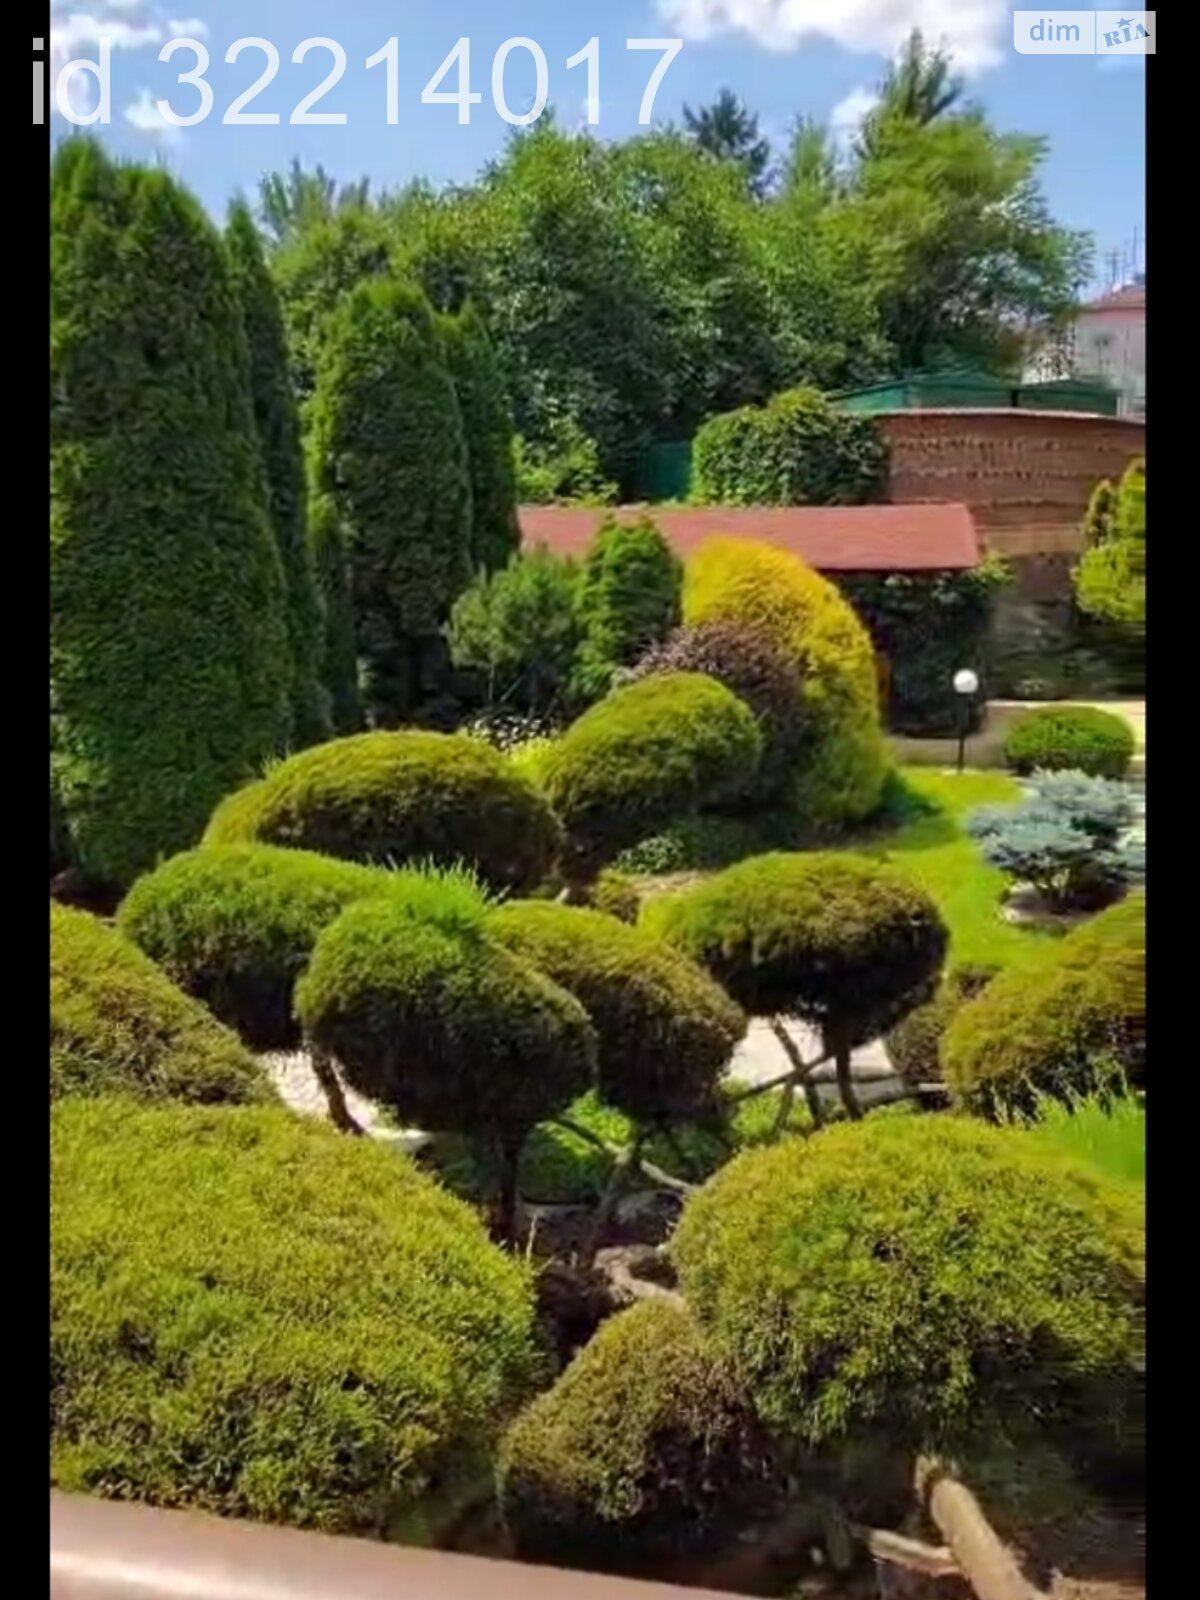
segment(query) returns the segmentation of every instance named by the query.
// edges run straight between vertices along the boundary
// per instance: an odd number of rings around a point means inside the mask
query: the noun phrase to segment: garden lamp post
[[[971,706],[972,699],[979,689],[979,680],[977,674],[971,669],[966,668],[956,671],[953,680],[953,687],[959,701],[957,771],[963,773],[965,761],[965,746],[970,726]]]

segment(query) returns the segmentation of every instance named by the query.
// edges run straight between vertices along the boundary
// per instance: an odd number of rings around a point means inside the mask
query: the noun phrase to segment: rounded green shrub
[[[746,795],[762,802],[787,796],[794,781],[794,767],[805,745],[805,726],[793,666],[775,643],[755,627],[733,620],[718,620],[680,629],[641,656],[630,675],[635,679],[666,672],[701,672],[719,681],[740,698],[757,717],[765,746],[759,771],[747,781]]]
[[[204,845],[258,842],[308,850],[345,859],[388,866],[425,859],[447,866],[461,860],[498,888],[533,888],[549,871],[559,844],[559,827],[539,791],[501,754],[482,741],[465,736],[406,730],[373,732],[323,744],[277,765],[265,779],[231,796],[213,813]]]
[[[936,907],[925,891],[897,869],[841,854],[773,853],[745,860],[686,891],[648,902],[642,922],[706,968],[753,1015],[796,1015],[821,1028],[829,1044],[838,1037],[855,1044],[876,1037],[925,997],[943,962],[949,936]]]
[[[1062,1098],[1108,1086],[1118,1073],[1132,1086],[1145,1086],[1146,973],[1144,894],[1138,893],[1090,920],[1050,949],[1034,964],[1001,973],[979,996],[960,1009],[942,1038],[942,1072],[956,1098],[969,1108],[986,1113],[1033,1109],[1040,1093]]]
[[[963,965],[950,970],[933,998],[912,1011],[887,1033],[885,1044],[888,1057],[894,1069],[910,1086],[941,1081],[939,1055],[940,1042],[950,1023],[964,1005],[981,992],[1000,969],[990,965]]]
[[[208,846],[173,858],[136,883],[119,910],[117,926],[173,979],[256,1049],[280,1049],[295,1044],[298,1030],[293,1014],[293,989],[319,935],[351,902],[388,890],[393,874],[310,852],[259,845]]]
[[[684,622],[690,627],[734,622],[760,635],[786,660],[792,675],[796,725],[804,737],[792,767],[791,802],[809,825],[834,826],[864,818],[879,808],[889,765],[881,726],[876,659],[868,632],[837,588],[792,554],[748,539],[719,538],[707,541],[687,563],[683,601]]]
[[[95,140],[72,137],[57,148],[51,180],[51,440],[50,593],[53,775],[75,863],[87,878],[122,887],[162,856],[194,845],[215,802],[288,741],[291,670],[283,570],[269,515],[252,405],[246,344],[226,250],[204,209],[165,172],[112,162]]]
[[[444,885],[433,881],[415,898],[402,890],[352,906],[320,936],[296,994],[298,1014],[314,1043],[337,1061],[354,1090],[395,1110],[405,1121],[429,1131],[457,1131],[481,1138],[510,1153],[517,1150],[532,1126],[559,1111],[589,1086],[595,1070],[595,1036],[582,1005],[551,979],[486,935],[486,907],[457,891],[447,900]]]
[[[638,1120],[651,1123],[687,1117],[715,1106],[717,1083],[747,1025],[743,1013],[708,975],[670,946],[603,913],[542,901],[507,903],[491,915],[489,926],[496,938],[545,973],[579,1000],[590,1018],[598,1039],[597,1082],[600,1098]]]
[[[631,879],[611,869],[604,869],[597,876],[594,882],[585,891],[586,904],[596,911],[603,912],[625,923],[632,925],[637,923],[640,912],[641,899],[637,887]]]
[[[153,962],[125,938],[89,914],[50,903],[50,1098],[122,1094],[146,1100],[170,1099],[200,1103],[250,1102],[272,1098],[259,1066],[234,1035],[191,998],[181,992]]]
[[[134,1108],[111,1100],[54,1106],[51,1129],[51,1482],[62,1490],[347,1533],[398,1536],[486,1470],[496,1436],[535,1378],[532,1286],[526,1265],[489,1244],[479,1217],[393,1151],[277,1109]]]
[[[522,1558],[613,1572],[644,1570],[646,1563],[709,1554],[734,1541],[750,1518],[768,1513],[781,1488],[767,1439],[742,1390],[705,1345],[687,1312],[665,1303],[644,1302],[608,1320],[551,1389],[521,1413],[506,1436],[500,1456],[499,1493],[504,1520]]]
[[[1076,770],[1092,776],[1119,779],[1126,775],[1135,751],[1134,733],[1124,718],[1091,706],[1042,707],[1015,719],[1006,738],[1004,750],[1007,765],[1018,774],[1027,775],[1037,771]]]
[[[1131,1400],[1141,1349],[1143,1207],[1134,1193],[1086,1168],[1047,1155],[1018,1133],[951,1116],[870,1119],[739,1155],[688,1203],[671,1247],[695,1318],[769,1423],[812,1446],[868,1426],[911,1448],[938,1449],[980,1424],[1004,1433],[1035,1420],[1039,1430],[1075,1414],[1101,1391],[1114,1409]]]
[[[551,806],[564,824],[568,838],[567,865],[573,876],[589,879],[604,861],[702,805],[736,793],[761,760],[762,738],[752,712],[724,686],[701,674],[677,673],[651,677],[613,692],[574,723],[537,758],[536,771]]]

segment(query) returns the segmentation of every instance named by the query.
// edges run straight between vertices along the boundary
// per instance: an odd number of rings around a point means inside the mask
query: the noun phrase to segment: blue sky
[[[684,101],[698,106],[728,84],[759,112],[764,130],[780,144],[796,114],[810,115],[845,131],[861,111],[896,45],[913,24],[950,45],[969,78],[969,90],[1000,128],[1043,134],[1050,143],[1043,185],[1056,218],[1094,233],[1100,265],[1109,251],[1127,249],[1136,229],[1144,267],[1144,62],[1083,56],[1025,56],[1013,50],[1011,8],[1004,0],[608,0],[182,0],[52,0],[51,64],[95,55],[95,38],[104,31],[113,40],[111,124],[98,132],[121,154],[165,161],[218,216],[235,190],[253,191],[261,174],[299,157],[347,180],[367,175],[376,187],[390,187],[422,174],[436,183],[466,180],[503,147],[508,130],[492,103],[492,60],[502,41],[521,34],[537,41],[548,60],[550,102],[565,125],[583,123],[587,68],[564,65],[595,34],[601,51],[599,137],[620,139],[637,131],[640,103],[657,54],[626,51],[626,38],[683,38],[683,48],[665,75],[654,105],[655,124],[679,118]],[[202,124],[178,130],[165,125],[154,107],[160,97],[186,115],[198,106],[197,90],[174,83],[195,61],[189,50],[159,62],[164,42],[186,34],[202,39],[210,53],[214,109]],[[471,88],[484,97],[461,127],[455,106],[421,104],[421,90],[462,36],[471,39]],[[264,71],[265,57],[251,48],[232,66],[223,59],[234,40],[257,35],[274,43],[282,59],[277,75],[247,110],[281,113],[280,126],[224,126],[224,111]],[[291,55],[302,39],[334,38],[348,54],[346,74],[314,110],[346,113],[345,126],[291,126],[291,110],[331,71],[332,56],[318,49],[300,66]],[[398,125],[386,125],[386,68],[366,70],[364,63],[394,35],[399,41]],[[508,63],[505,94],[514,113],[529,107],[535,85],[529,52],[517,49]]]

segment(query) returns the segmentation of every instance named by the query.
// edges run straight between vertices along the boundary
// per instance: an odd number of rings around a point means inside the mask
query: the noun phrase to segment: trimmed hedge
[[[54,702],[52,768],[76,866],[88,877],[122,887],[162,856],[194,844],[216,800],[286,744],[290,726],[290,664],[283,573],[270,519],[251,402],[246,344],[226,250],[201,205],[164,171],[114,163],[92,139],[72,137],[56,150],[51,181],[51,678]]]
[[[234,1035],[179,989],[141,951],[93,916],[51,902],[50,913],[50,1098],[119,1093],[146,1100],[170,1099],[200,1103],[265,1101],[273,1097],[259,1066]]]
[[[942,1080],[939,1053],[940,1043],[951,1021],[968,1001],[976,997],[999,971],[999,967],[984,965],[976,966],[964,965],[948,972],[935,997],[911,1012],[889,1031],[885,1040],[887,1055],[895,1071],[911,1086]]]
[[[485,1469],[497,1434],[528,1392],[536,1375],[532,1284],[525,1264],[490,1245],[478,1217],[393,1151],[277,1109],[143,1109],[104,1100],[56,1106],[51,1123],[51,1482],[61,1490],[346,1533],[420,1537],[420,1524]]]
[[[1021,776],[1040,771],[1074,770],[1096,777],[1123,779],[1136,751],[1133,731],[1124,718],[1091,706],[1044,707],[1025,714],[1013,723],[1006,738],[1004,752],[1007,765]]]
[[[837,1036],[852,1044],[876,1037],[925,997],[943,962],[949,936],[936,907],[925,891],[897,869],[843,854],[780,853],[751,857],[681,893],[661,896],[645,906],[642,923],[706,968],[749,1013],[757,1015],[796,1015],[821,1028],[831,1046]]]
[[[648,516],[630,525],[611,515],[601,526],[587,552],[580,572],[576,603],[582,638],[572,680],[575,694],[586,704],[609,691],[618,668],[631,666],[646,649],[664,639],[679,622],[684,568],[657,525]]]
[[[790,798],[800,814],[813,825],[834,825],[861,820],[879,807],[888,765],[880,718],[875,657],[868,633],[836,588],[796,557],[768,545],[745,539],[720,538],[707,541],[690,561],[685,572],[684,619],[689,626],[731,621],[756,630],[787,660],[793,675],[797,723],[806,733],[795,769]]]
[[[967,1429],[1017,1430],[1034,1418],[1041,1431],[1095,1404],[1099,1392],[1114,1417],[1131,1397],[1140,1353],[1144,1210],[1136,1196],[1085,1168],[1050,1158],[1016,1132],[952,1117],[916,1116],[834,1126],[808,1141],[791,1140],[736,1157],[688,1203],[671,1246],[689,1306],[766,1421],[813,1446],[868,1426],[911,1448],[949,1447]]]
[[[559,827],[538,790],[502,755],[482,741],[465,736],[406,730],[368,733],[318,746],[276,766],[264,780],[227,798],[215,811],[204,838],[204,845],[257,842],[311,850],[327,855],[385,866],[426,859],[448,865],[461,860],[495,886],[518,889],[535,886],[549,871],[559,844]]]
[[[687,1312],[667,1304],[646,1301],[608,1320],[549,1392],[538,1397],[517,1419],[504,1440],[499,1465],[499,1494],[503,1517],[521,1558],[608,1572],[640,1572],[650,1562],[711,1554],[735,1540],[750,1519],[764,1517],[780,1494],[781,1482],[764,1431],[741,1390],[704,1344]]]
[[[488,924],[493,935],[576,997],[589,1015],[598,1037],[597,1086],[601,1099],[639,1120],[652,1123],[685,1118],[716,1106],[717,1083],[746,1027],[746,1017],[710,977],[670,946],[599,912],[541,901],[511,902],[493,913]]]
[[[461,412],[430,307],[420,291],[392,277],[361,280],[330,315],[323,330],[314,395],[308,413],[309,450],[314,493],[334,508],[349,569],[365,706],[378,723],[402,722],[421,698],[420,657],[422,641],[438,634],[454,600],[471,578],[471,490]]]
[[[738,791],[761,759],[762,739],[752,711],[724,686],[701,674],[676,673],[657,676],[618,689],[576,721],[537,757],[536,771],[547,798],[568,831],[568,865],[573,875],[590,878],[603,862],[681,816]]]
[[[579,1002],[545,975],[486,935],[484,903],[443,880],[430,882],[414,897],[402,891],[352,906],[320,936],[296,993],[297,1012],[314,1043],[337,1061],[352,1088],[392,1108],[409,1123],[430,1131],[459,1131],[486,1139],[511,1155],[535,1124],[553,1115],[589,1086],[594,1074],[596,1041],[589,1019]]]
[[[1001,973],[982,994],[959,1011],[942,1039],[942,1071],[956,1098],[969,1108],[986,1113],[1035,1109],[1039,1093],[1067,1099],[1080,1092],[1109,1087],[1115,1070],[1136,1088],[1145,1084],[1145,898],[1139,892],[1082,925],[1041,957],[1037,965]]]
[[[778,394],[761,407],[749,406],[711,418],[697,433],[694,445],[694,496],[700,502],[731,505],[818,505],[863,504],[882,499],[887,471],[887,449],[877,419],[836,409],[817,389],[801,387]]]
[[[787,794],[794,781],[794,767],[805,745],[805,727],[791,663],[775,643],[754,627],[729,619],[680,629],[640,658],[630,675],[635,681],[659,673],[698,672],[711,676],[740,698],[754,712],[763,736],[763,756],[758,773],[746,781],[746,796],[766,802]]]
[[[256,1049],[280,1049],[295,1045],[299,1033],[293,1014],[293,989],[319,935],[350,903],[388,890],[396,875],[309,852],[258,845],[211,846],[173,858],[135,884],[119,910],[117,926],[173,979]]]

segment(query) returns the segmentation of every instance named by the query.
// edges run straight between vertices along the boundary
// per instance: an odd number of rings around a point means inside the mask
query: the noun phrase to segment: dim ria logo
[[[1021,11],[1014,12],[1014,48],[1022,54],[1097,54],[1103,56],[1138,56],[1155,53],[1156,12],[1150,11]]]

